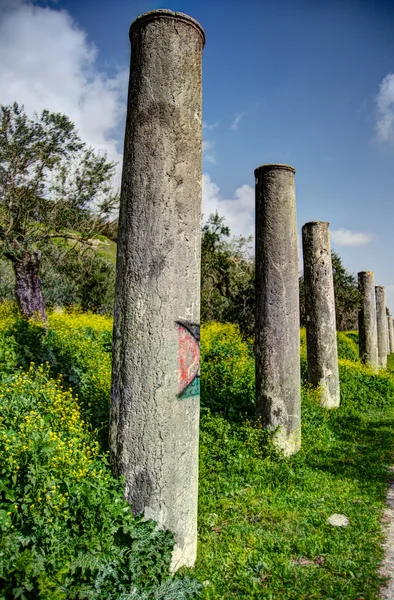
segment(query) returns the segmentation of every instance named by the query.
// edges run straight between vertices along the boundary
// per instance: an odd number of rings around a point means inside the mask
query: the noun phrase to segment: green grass
[[[379,587],[383,581],[376,575],[382,555],[382,532],[380,523],[388,482],[388,466],[394,462],[394,377],[394,356],[390,356],[388,372],[375,375],[357,361],[340,360],[341,384],[341,409],[329,412],[319,407],[317,394],[305,385],[303,389],[303,443],[301,453],[287,460],[278,457],[267,442],[267,434],[254,422],[240,423],[205,410],[201,423],[199,514],[199,550],[195,573],[205,584],[204,599],[234,598],[291,600],[298,599],[372,600],[379,598]],[[351,522],[348,528],[334,528],[326,522],[333,513],[345,514]],[[352,356],[355,340],[351,335],[349,347],[340,349],[343,356]],[[341,334],[338,339],[343,347],[345,335]]]
[[[269,435],[253,417],[254,378],[252,343],[242,339],[237,328],[231,325],[207,324],[202,327],[200,471],[198,560],[194,569],[187,572],[204,582],[203,599],[348,600],[378,600],[381,582],[377,573],[382,554],[381,518],[394,451],[394,355],[390,357],[387,371],[376,374],[359,363],[357,355],[357,335],[352,332],[338,334],[341,385],[341,408],[330,412],[319,406],[318,393],[306,384],[306,357],[305,332],[301,332],[302,392],[302,450],[294,457],[283,459],[272,446]],[[12,377],[20,365],[27,370],[29,361],[48,361],[47,376],[55,381],[61,371],[66,389],[70,386],[86,423],[81,430],[93,441],[100,440],[108,419],[110,372],[110,319],[80,312],[49,315],[49,331],[19,322],[13,307],[3,305],[0,311],[0,369],[5,377]],[[46,535],[67,545],[65,574],[75,559],[70,543],[47,524]],[[159,596],[164,600],[196,597],[197,587],[191,581],[189,589]],[[333,513],[344,513],[350,520],[348,528],[334,528],[326,522]],[[114,492],[114,507],[109,500],[97,509],[102,520],[109,519],[120,501]],[[16,519],[12,540],[19,544],[21,530]],[[80,494],[80,511],[89,513],[89,505]],[[92,543],[109,534],[104,527],[101,534],[92,534]],[[32,596],[26,593],[26,598],[52,598],[47,594]],[[97,461],[106,462],[105,455],[97,451]],[[115,554],[120,565],[123,556],[115,547]],[[95,578],[91,576],[83,585],[94,585]],[[53,562],[56,556],[51,551],[45,559]],[[50,509],[43,498],[42,513]],[[18,568],[22,578],[24,567],[20,562]],[[70,513],[71,524],[79,516]],[[173,585],[189,585],[181,579]],[[23,443],[16,436],[15,444]]]

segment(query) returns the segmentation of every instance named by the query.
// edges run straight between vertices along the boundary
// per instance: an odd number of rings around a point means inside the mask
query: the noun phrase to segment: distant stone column
[[[377,319],[378,352],[378,357],[379,367],[384,369],[387,368],[387,335],[386,300],[386,295],[384,286],[375,286],[376,311]]]
[[[308,366],[308,380],[312,385],[321,387],[321,405],[327,408],[334,408],[340,405],[340,395],[338,361],[334,288],[333,281],[329,229],[329,222],[309,222],[303,226],[302,231],[304,271],[305,303]]]
[[[255,169],[256,187],[256,412],[267,428],[276,429],[274,442],[287,455],[295,454],[301,447],[300,405],[300,364],[298,262],[298,251],[296,221],[296,208],[294,178],[295,170],[291,166],[278,164],[268,164]]]
[[[205,37],[201,26],[189,16],[167,10],[156,10],[139,16],[131,25],[130,38],[132,48],[119,223],[116,294],[114,316],[113,370],[110,425],[110,452],[114,474],[125,476],[125,496],[131,503],[134,514],[141,514],[176,534],[171,570],[193,565],[196,559],[199,413],[199,357],[201,201],[202,191],[202,114],[201,61]]]
[[[390,326],[389,330],[390,342],[390,354],[394,353],[394,324],[393,319],[394,318],[390,317]]]
[[[359,348],[361,361],[376,370],[379,368],[378,353],[377,324],[375,291],[374,280],[374,276],[373,272],[358,272],[358,283],[360,295],[360,307],[358,316],[359,324]]]
[[[387,347],[388,347],[387,352],[388,357],[391,354],[392,350],[391,350],[393,343],[392,337],[393,333],[392,322],[392,318],[390,314],[387,314],[387,338],[388,342]]]

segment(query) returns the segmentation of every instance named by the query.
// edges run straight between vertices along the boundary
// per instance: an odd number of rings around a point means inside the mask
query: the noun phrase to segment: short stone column
[[[378,348],[378,357],[379,367],[384,369],[387,368],[387,326],[386,303],[386,295],[384,286],[375,286],[375,296],[376,304],[377,324]]]
[[[392,343],[392,335],[393,331],[392,330],[392,318],[389,312],[386,316],[387,322],[387,342],[388,340],[387,347],[387,353],[388,357],[391,353]]]
[[[300,343],[298,261],[298,251],[296,221],[296,208],[294,178],[295,170],[292,166],[277,164],[268,164],[255,169],[256,187],[256,414],[260,416],[265,427],[275,430],[274,442],[287,456],[296,453],[301,446],[300,399]]]
[[[304,273],[306,325],[308,368],[308,381],[315,386],[320,386],[321,392],[321,405],[327,408],[334,408],[340,405],[340,395],[338,361],[334,288],[331,257],[329,229],[329,222],[309,222],[302,227],[302,234]]]
[[[378,356],[377,322],[374,277],[373,272],[358,272],[358,284],[360,296],[360,307],[358,316],[359,326],[359,349],[361,362],[368,365],[377,371],[379,367]]]
[[[110,423],[110,456],[114,474],[125,476],[125,497],[131,502],[133,513],[155,520],[160,528],[171,530],[176,535],[171,570],[193,565],[196,560],[200,373],[199,368],[200,267],[202,178],[202,80],[201,61],[205,37],[201,26],[189,16],[167,10],[156,10],[139,16],[131,25],[130,38],[132,48],[117,251],[117,278],[114,315],[113,370]]]

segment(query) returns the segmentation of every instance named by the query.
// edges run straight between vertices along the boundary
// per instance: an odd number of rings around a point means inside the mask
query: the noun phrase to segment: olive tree
[[[15,277],[15,295],[22,314],[27,317],[37,316],[46,321],[46,316],[39,275],[41,258],[47,244],[55,239],[64,239],[79,246],[93,246],[95,237],[105,225],[118,202],[118,195],[113,189],[112,184],[116,163],[109,162],[106,155],[96,152],[82,142],[74,124],[66,115],[45,110],[39,115],[28,116],[23,107],[16,103],[8,106],[0,105],[0,255],[11,261]]]

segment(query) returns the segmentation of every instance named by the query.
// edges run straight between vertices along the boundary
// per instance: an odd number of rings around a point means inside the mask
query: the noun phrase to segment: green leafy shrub
[[[340,379],[341,402],[346,410],[367,411],[365,412],[394,408],[394,377],[390,372],[382,371],[375,373],[373,369],[365,365],[342,359],[339,363]]]
[[[215,412],[222,412],[227,415],[235,416],[244,413],[253,414],[255,405],[255,379],[254,375],[255,367],[254,358],[251,348],[251,344],[243,340],[238,326],[233,324],[210,323],[201,325],[201,404]]]
[[[122,499],[124,485],[111,476],[107,462],[82,419],[77,401],[64,387],[62,378],[50,379],[47,367],[31,365],[29,371],[3,377],[0,398],[0,528],[1,542],[0,565],[0,591],[4,598],[37,599],[144,599],[195,598],[200,584],[188,579],[171,580],[168,573],[173,543],[172,533],[157,530],[156,524],[132,517],[130,505]]]
[[[359,342],[359,336],[358,331],[344,331],[343,333],[347,336],[354,341],[358,348]]]
[[[55,311],[49,314],[48,328],[34,321],[26,321],[17,315],[13,317],[13,323],[8,315],[11,308],[7,307],[2,321],[0,317],[0,326],[6,329],[0,331],[0,335],[4,340],[3,356],[0,349],[0,367],[7,363],[9,373],[18,365],[25,369],[29,367],[30,362],[41,363],[48,362],[53,377],[62,374],[66,383],[70,384],[78,395],[83,417],[96,431],[102,447],[107,450],[110,392],[111,358],[111,345],[112,319],[91,313],[85,313],[79,310],[67,311]]]
[[[358,349],[358,345],[352,337],[347,333],[341,332],[337,332],[337,338],[338,358],[347,359],[353,361],[358,361],[359,354]],[[302,328],[300,331],[300,346],[301,368],[301,377],[302,381],[307,381],[308,377],[307,348],[306,333],[306,329]]]
[[[341,332],[337,332],[337,337],[338,357],[341,359],[347,359],[355,362],[359,360],[359,352],[358,345],[354,339],[346,333]]]
[[[307,353],[306,330],[305,328],[300,328],[300,352],[301,374],[301,382],[308,382],[308,370]]]

